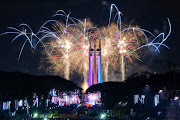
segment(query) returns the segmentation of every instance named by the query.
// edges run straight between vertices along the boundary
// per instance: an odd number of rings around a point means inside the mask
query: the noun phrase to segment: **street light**
[[[164,91],[160,90],[159,89],[159,93],[162,93]]]

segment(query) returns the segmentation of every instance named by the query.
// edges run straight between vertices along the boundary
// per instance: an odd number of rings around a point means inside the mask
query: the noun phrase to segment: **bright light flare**
[[[180,98],[176,96],[175,98],[174,96],[174,100],[178,100]]]
[[[88,89],[88,83],[86,82],[85,81],[82,87],[84,92]]]
[[[69,41],[65,40],[65,44],[66,42],[65,47],[66,49],[70,49],[71,47],[70,43],[71,44]]]
[[[48,120],[48,118],[44,118],[44,120]]]
[[[105,119],[106,115],[107,114],[103,113],[101,115],[101,119]]]
[[[38,117],[38,113],[34,113],[33,118],[37,118]]]

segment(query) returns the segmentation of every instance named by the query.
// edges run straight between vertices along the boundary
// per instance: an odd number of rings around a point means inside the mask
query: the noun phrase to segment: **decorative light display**
[[[139,100],[141,104],[144,104],[145,95],[140,95],[136,94],[138,95],[134,95],[134,104],[140,103],[139,102]]]
[[[72,104],[79,104],[80,102],[79,94],[79,90],[75,90],[75,92],[71,91],[67,92],[58,92],[57,90],[53,89],[49,92],[49,95],[52,97],[51,102],[51,103],[59,106],[68,106]]]
[[[80,99],[80,91],[78,90],[73,91],[69,91],[59,92],[59,91],[55,89],[51,89],[49,92],[49,97],[52,99],[46,99],[45,102],[45,107],[49,107],[50,104],[54,104],[58,106],[68,106],[72,104],[79,104],[81,100]],[[20,108],[18,107],[23,107],[27,108],[27,113],[29,113],[29,108],[30,108],[29,104],[27,100],[27,98],[24,100],[14,100],[15,109],[17,110]],[[38,97],[36,93],[34,93],[32,99],[33,97],[32,102],[32,106],[37,107],[41,106],[41,101],[40,103],[39,99],[43,100],[44,99],[41,95],[41,98]],[[2,109],[5,110],[10,109],[10,104],[11,106],[12,101],[2,102],[3,106]]]
[[[137,104],[139,100],[139,95],[134,95],[134,104]]]
[[[38,99],[38,95],[37,97],[36,93],[34,93],[33,98],[33,106],[39,107],[38,106],[39,104]]]
[[[21,107],[23,106],[23,100],[21,100],[18,102],[18,106]]]
[[[14,100],[15,109],[18,110],[20,106],[21,107],[29,107],[28,104],[27,99],[23,100],[22,99],[20,100]]]
[[[10,108],[11,101],[6,101],[8,102],[3,102],[3,110],[11,109]]]
[[[146,96],[144,95],[140,95],[136,94],[135,96],[134,94],[134,104],[138,104],[138,103],[143,104],[147,104],[149,103],[145,103],[145,99],[149,99],[151,98],[146,98]],[[156,96],[155,94],[152,100],[155,108],[160,102],[160,95],[156,94]]]
[[[88,93],[87,96],[87,104],[93,105],[97,104],[101,104],[101,92],[98,91],[94,93]]]
[[[159,95],[155,95],[154,98],[154,104],[156,107],[159,103]]]

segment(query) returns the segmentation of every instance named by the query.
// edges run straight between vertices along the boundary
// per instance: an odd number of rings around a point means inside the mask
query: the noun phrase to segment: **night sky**
[[[0,0],[0,33],[8,31],[7,27],[18,27],[18,25],[22,23],[26,23],[36,32],[43,23],[50,19],[53,14],[58,10],[63,10],[67,13],[71,12],[71,16],[78,18],[78,19],[89,18],[99,27],[106,25],[108,21],[110,4],[112,3],[116,4],[119,9],[123,14],[122,21],[129,22],[133,20],[135,24],[137,24],[142,28],[146,29],[154,33],[159,32],[157,31],[168,33],[169,27],[168,29],[167,16],[170,20],[172,25],[172,32],[170,36],[165,43],[167,45],[172,49],[168,50],[162,46],[160,50],[161,52],[160,54],[149,50],[148,56],[139,64],[142,66],[146,66],[147,70],[160,73],[168,71],[168,61],[171,57],[172,64],[179,65],[180,63],[180,48],[179,46],[180,42],[179,38],[180,18],[180,13],[179,15],[180,8],[177,0],[141,0],[120,0],[108,1],[104,6],[101,0],[57,0],[51,1],[45,0],[41,1],[37,0],[18,0],[14,1],[6,0]],[[0,71],[19,71],[28,73],[36,75],[43,75],[48,73],[38,69],[40,64],[40,50],[32,51],[29,45],[26,46],[22,54],[20,61],[18,61],[18,55],[21,47],[23,43],[23,39],[17,39],[15,42],[11,43],[11,41],[15,35],[6,35],[0,36]],[[134,71],[138,72],[138,68]]]

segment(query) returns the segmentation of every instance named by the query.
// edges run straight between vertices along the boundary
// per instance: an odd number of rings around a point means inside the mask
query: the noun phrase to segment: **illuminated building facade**
[[[96,105],[101,105],[102,104],[101,101],[101,92],[98,91],[93,93],[88,93],[87,96],[87,103],[85,104]]]
[[[22,109],[27,111],[27,114],[29,114],[29,109],[36,107],[34,108],[36,108],[40,107],[45,106],[45,109],[54,109],[50,106],[62,107],[63,106],[70,106],[72,104],[80,104],[80,90],[78,89],[73,90],[75,91],[61,91],[57,90],[54,88],[49,91],[48,96],[47,98],[44,98],[43,95],[39,96],[35,93],[33,94],[32,99],[26,99],[28,98],[18,100],[18,99],[13,100],[9,101],[5,101],[0,104],[1,107],[2,105],[2,110],[7,111],[13,115],[11,116],[15,116],[17,110],[22,110]],[[1,112],[1,108],[0,110]],[[43,105],[44,104],[46,105]]]
[[[68,106],[72,104],[78,104],[80,103],[80,99],[79,95],[80,97],[80,92],[79,90],[66,92],[60,92],[54,89],[52,89],[49,93],[49,94],[52,98],[50,102],[53,104],[57,105],[58,106]],[[47,105],[48,107],[48,102]]]

